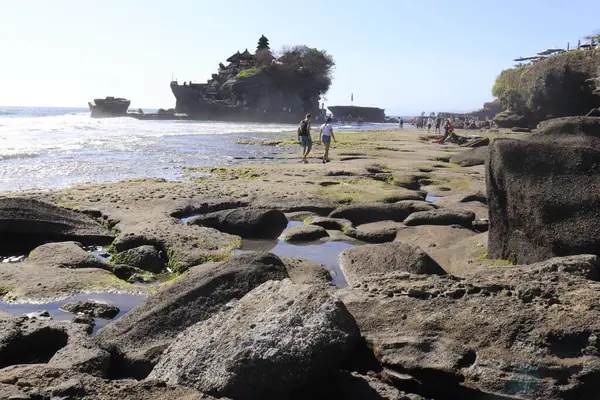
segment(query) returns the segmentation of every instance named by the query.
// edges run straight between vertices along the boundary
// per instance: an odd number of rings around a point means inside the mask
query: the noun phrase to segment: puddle
[[[12,256],[0,257],[0,263],[17,263],[25,260],[28,257],[25,255],[20,255],[16,256]]]
[[[339,287],[345,287],[348,285],[343,274],[340,269],[339,264],[339,254],[345,250],[354,247],[355,244],[339,241],[318,241],[303,243],[295,243],[293,244],[277,240],[243,239],[241,248],[235,251],[236,254],[261,251],[270,252],[280,257],[290,257],[301,258],[309,260],[325,266],[332,276],[332,283]],[[303,222],[295,221],[288,222],[288,228],[304,224]]]
[[[433,203],[436,202],[439,198],[440,197],[434,196],[427,194],[425,201]]]
[[[95,257],[100,260],[105,262],[109,262],[112,257],[112,256],[108,251],[106,247],[100,246],[88,246],[83,248],[86,252],[90,253]]]
[[[183,224],[187,224],[188,221],[192,220],[192,219],[197,217],[199,215],[193,215],[193,216],[182,218],[180,220]]]
[[[142,295],[127,294],[109,293],[88,293],[68,298],[55,302],[35,304],[29,303],[10,303],[0,300],[0,308],[11,314],[19,316],[44,310],[49,312],[50,316],[55,320],[65,320],[70,321],[75,315],[58,309],[63,305],[75,301],[94,301],[101,302],[117,306],[120,310],[119,314],[112,320],[108,320],[99,318],[95,318],[95,323],[94,332],[119,318],[129,311],[146,298]]]

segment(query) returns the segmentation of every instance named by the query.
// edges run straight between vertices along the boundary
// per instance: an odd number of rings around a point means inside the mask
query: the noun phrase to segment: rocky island
[[[307,113],[315,115],[322,113],[320,106],[320,96],[329,90],[331,82],[331,72],[334,65],[333,58],[324,51],[304,46],[285,48],[276,56],[271,52],[268,39],[263,35],[259,40],[257,48],[254,55],[247,50],[235,53],[226,60],[227,65],[220,63],[217,71],[206,83],[170,82],[171,89],[176,99],[175,112],[187,114],[190,118],[203,120],[297,122]]]

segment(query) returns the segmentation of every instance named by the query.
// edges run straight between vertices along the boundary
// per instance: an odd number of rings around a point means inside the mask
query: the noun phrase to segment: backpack
[[[307,136],[308,134],[307,132],[308,128],[307,124],[308,125],[307,121],[303,119],[299,124],[297,131],[298,136]]]

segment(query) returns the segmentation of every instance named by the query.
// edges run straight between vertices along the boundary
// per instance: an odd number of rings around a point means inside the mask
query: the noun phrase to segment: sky
[[[205,82],[234,51],[255,50],[260,35],[268,36],[273,51],[287,45],[302,44],[326,50],[336,61],[332,87],[325,97],[325,105],[348,105],[353,92],[355,105],[385,107],[387,115],[413,115],[422,111],[471,111],[492,100],[491,89],[495,79],[502,70],[512,66],[514,58],[533,54],[547,48],[572,46],[586,35],[600,29],[600,1],[594,0],[460,0],[306,0],[302,1],[264,0],[164,0],[0,0],[0,105],[85,107],[92,98],[111,96],[132,99],[132,108],[171,108],[176,103],[168,85],[172,76],[181,81]]]

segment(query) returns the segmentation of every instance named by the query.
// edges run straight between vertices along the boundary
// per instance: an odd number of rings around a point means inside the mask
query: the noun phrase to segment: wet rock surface
[[[257,286],[269,280],[279,280],[287,278],[288,274],[282,261],[277,257],[268,253],[250,253],[236,256],[221,264],[207,264],[193,268],[184,275],[149,297],[120,319],[100,330],[96,335],[96,339],[100,346],[122,358],[120,365],[114,372],[117,376],[145,377],[160,358],[163,351],[170,345],[177,335],[191,325],[208,318],[231,300],[238,299]]]
[[[341,303],[315,286],[294,284],[288,280],[278,282],[268,282],[260,286],[226,309],[208,319],[189,328],[172,344],[149,377],[164,380],[171,384],[179,384],[192,387],[218,397],[225,396],[238,399],[287,398],[293,392],[334,372],[358,343],[360,334],[352,317]]]
[[[489,253],[491,257],[509,260],[520,263],[537,262],[551,257],[578,254],[600,254],[600,153],[600,123],[596,117],[572,117],[546,121],[538,132],[522,140],[497,139],[490,146],[490,161],[486,172],[488,196],[490,212]]]
[[[143,288],[135,287],[120,279],[116,266],[105,263],[84,250],[79,243],[71,242],[61,242],[42,245],[31,252],[29,257],[15,268],[10,264],[0,263],[0,276],[2,276],[2,286],[9,289],[11,296],[18,298],[34,299],[38,301],[71,296],[89,290],[99,290],[108,289],[135,292],[145,292]]]
[[[154,273],[160,273],[165,271],[168,261],[164,253],[164,252],[153,246],[149,245],[145,245],[121,252],[114,255],[111,261],[114,264],[128,265],[136,268]]]
[[[594,256],[576,256],[551,260],[530,266],[494,267],[464,279],[448,276],[420,275],[401,273],[365,278],[362,287],[342,290],[339,295],[357,321],[364,337],[383,366],[413,376],[423,384],[424,394],[439,398],[478,398],[475,393],[469,394],[466,388],[500,398],[592,399],[599,388],[595,377],[599,372],[600,364],[595,332],[600,328],[597,309],[598,283],[588,279],[597,277],[599,259]],[[438,391],[442,385],[447,397]]]
[[[94,318],[112,319],[117,316],[120,311],[118,307],[111,305],[103,303],[87,301],[86,302],[80,301],[69,303],[62,306],[61,309],[68,312],[75,314],[82,314],[90,316]]]
[[[472,224],[475,219],[475,213],[468,211],[441,209],[426,211],[414,213],[404,220],[404,224],[408,226],[425,225],[460,225],[468,228],[472,228]]]
[[[298,226],[293,226],[284,230],[279,239],[286,242],[308,242],[317,240],[328,236],[327,230],[320,226],[308,225],[296,225]]]
[[[349,284],[352,285],[359,284],[372,275],[388,274],[392,272],[403,271],[418,274],[431,274],[442,275],[446,274],[442,267],[422,250],[420,248],[411,246],[400,242],[393,242],[384,244],[366,245],[345,250],[340,256],[340,266]]]
[[[34,199],[22,198],[0,198],[0,255],[6,255],[27,253],[36,247],[49,242],[72,241],[77,241],[87,245],[108,244],[114,239],[114,235],[104,226],[90,218],[77,212]]]
[[[389,204],[378,203],[372,204],[361,204],[348,206],[340,208],[332,212],[329,216],[332,218],[340,218],[350,220],[353,224],[358,225],[387,220],[401,222],[411,214],[415,212],[436,209],[433,205],[424,201],[400,201],[395,203]]]
[[[352,228],[353,224],[348,220],[344,219],[324,217],[320,217],[316,216],[317,217],[311,217],[306,219],[305,222],[309,225],[319,226],[327,230],[336,230],[343,231]]]
[[[261,238],[270,239],[278,237],[286,227],[288,222],[286,216],[282,211],[256,208],[244,208],[233,210],[225,210],[196,217],[189,221],[189,224],[214,228],[226,233],[240,236],[244,238]]]

